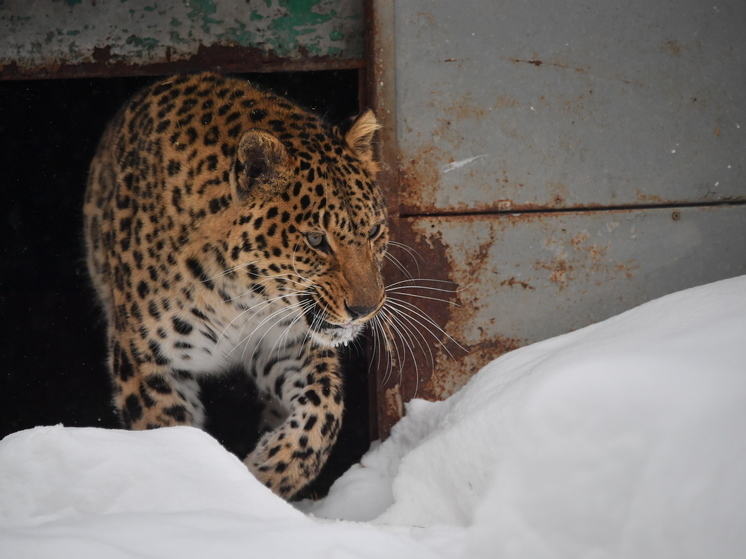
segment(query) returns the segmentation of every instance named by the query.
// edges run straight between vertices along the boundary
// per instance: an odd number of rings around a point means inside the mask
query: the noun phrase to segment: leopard
[[[322,116],[241,77],[204,72],[166,77],[137,92],[107,125],[91,162],[83,205],[85,247],[88,270],[106,324],[107,366],[112,383],[113,403],[122,427],[133,431],[183,425],[205,429],[206,415],[199,382],[239,368],[250,378],[264,401],[270,402],[258,442],[243,460],[250,473],[276,494],[289,501],[318,476],[338,438],[344,411],[344,375],[340,353],[344,346],[356,340],[387,301],[381,272],[389,241],[389,222],[385,199],[377,178],[379,169],[373,140],[380,125],[370,108],[343,125],[330,126]]]

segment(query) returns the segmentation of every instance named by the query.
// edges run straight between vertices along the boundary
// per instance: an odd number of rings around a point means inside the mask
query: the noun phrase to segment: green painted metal
[[[152,0],[48,0],[44,1],[0,0],[0,65],[29,69],[102,62],[146,65],[190,59],[201,49],[213,47],[235,47],[249,49],[256,54],[278,60],[299,61],[320,57],[336,60],[363,59],[363,0],[186,0],[174,1]]]

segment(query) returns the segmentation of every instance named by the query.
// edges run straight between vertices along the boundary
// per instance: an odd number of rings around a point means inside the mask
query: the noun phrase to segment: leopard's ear
[[[244,200],[255,191],[269,192],[278,190],[288,178],[288,155],[285,147],[277,137],[270,133],[263,130],[253,129],[244,133],[239,141],[229,179],[233,196],[238,200]]]
[[[358,156],[361,160],[376,167],[373,159],[374,153],[372,141],[375,133],[380,127],[373,111],[368,109],[356,119],[345,135],[345,140],[347,144]]]

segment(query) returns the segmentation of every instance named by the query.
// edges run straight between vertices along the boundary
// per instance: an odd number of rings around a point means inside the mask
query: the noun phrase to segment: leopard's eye
[[[315,250],[325,253],[330,254],[332,253],[332,249],[327,240],[326,235],[322,232],[317,231],[313,231],[308,233],[305,235],[308,245]]]
[[[375,239],[380,234],[381,230],[382,229],[381,224],[376,224],[370,230],[368,238],[371,240]]]
[[[310,246],[314,248],[319,248],[324,244],[325,240],[325,236],[323,233],[314,231],[306,234],[306,238]]]

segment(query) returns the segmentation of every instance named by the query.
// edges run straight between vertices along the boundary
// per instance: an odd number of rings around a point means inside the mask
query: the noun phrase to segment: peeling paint
[[[193,22],[200,22],[200,28],[207,34],[211,34],[211,25],[219,25],[224,22],[213,17],[217,11],[217,6],[215,0],[190,0],[187,4],[191,9],[187,14],[187,18]]]
[[[194,0],[172,3],[144,3],[133,0],[98,0],[89,4],[78,0],[58,0],[49,4],[42,15],[32,2],[11,0],[0,3],[0,77],[22,77],[48,73],[49,69],[99,64],[109,67],[154,65],[192,59],[201,49],[232,48],[251,52],[247,64],[264,59],[260,64],[277,61],[298,62],[326,59],[341,61],[342,65],[363,64],[363,0],[270,0],[248,3],[243,0]],[[95,59],[94,53],[108,47],[108,60]]]

